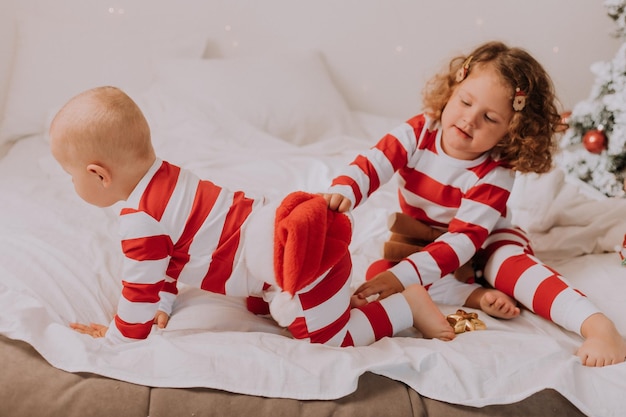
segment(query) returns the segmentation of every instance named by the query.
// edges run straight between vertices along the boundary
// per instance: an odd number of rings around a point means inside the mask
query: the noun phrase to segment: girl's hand
[[[404,287],[397,277],[391,271],[384,271],[363,284],[355,291],[354,295],[360,299],[365,299],[373,295],[378,294],[378,299],[381,300],[393,294],[404,291]]]
[[[159,310],[155,315],[154,322],[157,326],[157,327],[162,329],[166,327],[168,323],[169,319],[169,315],[163,311]]]
[[[97,338],[104,337],[108,329],[108,327],[100,324],[92,323],[90,325],[86,325],[78,323],[70,323],[70,327],[78,332],[83,334],[87,334],[93,337],[93,338]]]
[[[340,194],[336,193],[328,194],[330,193],[320,194],[324,197],[328,204],[328,208],[331,210],[336,211],[343,213],[349,210],[351,206],[351,201],[347,198]]]

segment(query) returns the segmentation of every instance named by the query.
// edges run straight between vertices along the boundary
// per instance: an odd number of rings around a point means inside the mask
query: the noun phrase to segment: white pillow
[[[175,39],[159,30],[149,35],[138,30],[131,20],[112,15],[99,19],[90,19],[88,25],[71,17],[61,21],[37,16],[24,16],[18,19],[16,51],[7,94],[4,117],[0,126],[0,144],[23,136],[44,132],[50,113],[58,109],[70,98],[81,91],[101,85],[115,85],[130,93],[135,93],[149,86],[152,80],[153,62],[158,59],[185,58],[201,58],[207,40],[197,36]]]
[[[363,135],[343,97],[334,86],[320,54],[316,52],[300,52],[257,57],[242,57],[223,59],[185,60],[172,60],[159,63],[156,70],[157,76],[156,82],[160,87],[195,101],[211,103],[218,101],[227,109],[252,125],[288,142],[299,145],[304,145],[332,135]]]

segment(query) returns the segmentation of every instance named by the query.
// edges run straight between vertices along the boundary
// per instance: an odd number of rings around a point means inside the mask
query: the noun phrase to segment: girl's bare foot
[[[586,339],[578,350],[576,354],[581,360],[583,365],[594,367],[600,367],[624,362],[626,358],[626,343],[615,327],[614,323],[602,313],[597,313],[588,317],[583,323],[581,327],[581,335]]]
[[[449,341],[455,339],[455,334],[453,329],[425,289],[419,285],[411,285],[402,292],[408,303],[413,315],[413,325],[422,333],[423,337],[429,339],[436,338],[445,341]]]
[[[511,319],[520,316],[520,309],[514,299],[500,291],[492,288],[484,288],[480,287],[473,291],[467,299],[464,306],[479,309],[491,316],[504,319]]]

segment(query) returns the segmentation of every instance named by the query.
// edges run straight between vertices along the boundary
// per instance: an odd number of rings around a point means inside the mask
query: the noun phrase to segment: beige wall
[[[182,33],[205,33],[210,42],[209,54],[229,56],[288,49],[317,48],[324,52],[333,76],[351,105],[356,109],[401,117],[412,114],[419,105],[419,92],[424,81],[450,57],[484,40],[496,38],[526,48],[540,60],[552,75],[565,109],[570,108],[578,101],[587,97],[593,78],[589,70],[591,62],[612,59],[620,43],[609,35],[614,27],[600,0],[363,0],[53,0],[0,0],[0,99],[5,96],[14,48],[14,17],[21,13],[34,13],[70,19],[101,19],[112,9],[135,21],[142,30],[159,30],[163,26],[174,28]]]

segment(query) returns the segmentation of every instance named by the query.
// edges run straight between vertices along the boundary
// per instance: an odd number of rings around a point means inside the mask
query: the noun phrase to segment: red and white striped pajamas
[[[170,163],[157,159],[130,195],[120,213],[120,235],[124,256],[122,279],[123,287],[117,312],[105,337],[113,343],[144,339],[149,335],[157,309],[171,314],[179,282],[216,293],[242,297],[251,296],[264,297],[269,304],[271,314],[297,338],[340,346],[371,343],[375,340],[412,326],[412,314],[403,296],[356,311],[349,309],[350,296],[349,285],[352,267],[347,247],[345,255],[312,283],[301,289],[294,295],[281,290],[274,275],[274,218],[278,205],[251,199],[239,191],[233,192],[216,185]]]
[[[368,151],[356,157],[346,170],[334,179],[328,192],[341,194],[350,199],[354,209],[362,204],[383,184],[387,183],[397,173],[399,185],[398,194],[401,211],[429,225],[449,231],[421,251],[409,256],[390,269],[405,286],[416,283],[429,287],[467,262],[481,249],[490,255],[485,270],[485,278],[496,288],[512,296],[529,309],[569,330],[580,333],[580,325],[591,314],[599,310],[581,294],[570,288],[560,276],[533,256],[525,234],[512,225],[506,204],[514,182],[514,173],[504,165],[486,155],[470,161],[451,158],[441,149],[441,130],[438,123],[424,115],[417,115],[386,135]]]

